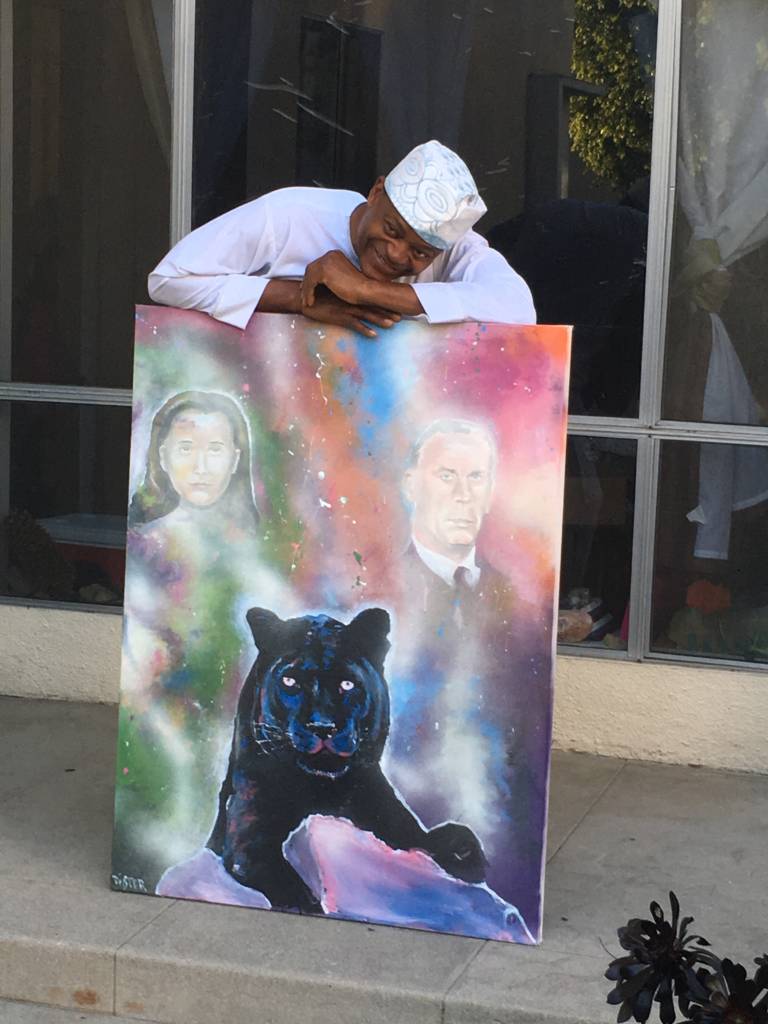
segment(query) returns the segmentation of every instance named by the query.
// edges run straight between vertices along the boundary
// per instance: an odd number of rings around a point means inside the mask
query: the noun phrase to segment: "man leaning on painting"
[[[243,330],[254,312],[299,313],[316,321],[351,328],[370,338],[408,316],[434,324],[463,321],[533,324],[537,319],[529,286],[472,227],[487,210],[465,161],[439,142],[433,139],[417,146],[387,174],[376,179],[367,197],[353,191],[293,186],[263,195],[199,227],[176,244],[149,276],[149,293],[157,302],[203,312]],[[477,586],[484,570],[475,561],[474,542],[488,507],[478,508],[466,544],[456,544],[450,552],[434,551],[440,542],[421,542],[416,531],[406,556],[412,560],[418,584],[428,589],[432,605],[441,591],[443,605],[452,607],[454,617],[466,616],[470,596],[490,588]],[[404,491],[414,510],[414,531],[428,493],[423,463],[441,446],[460,459],[470,450],[488,465],[482,489],[486,506],[491,496],[494,440],[471,426],[463,430],[446,424],[425,440],[405,478]],[[438,571],[447,557],[457,572]],[[573,629],[573,623],[561,618],[560,629]],[[466,595],[464,613],[458,609],[458,597]],[[445,496],[446,506],[464,500]],[[474,477],[462,486],[476,489]]]

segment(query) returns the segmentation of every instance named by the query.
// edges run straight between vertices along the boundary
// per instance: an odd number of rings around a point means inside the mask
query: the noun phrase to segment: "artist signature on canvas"
[[[117,890],[143,893],[148,894],[149,891],[144,880],[140,878],[131,877],[121,873],[111,875],[112,887]]]

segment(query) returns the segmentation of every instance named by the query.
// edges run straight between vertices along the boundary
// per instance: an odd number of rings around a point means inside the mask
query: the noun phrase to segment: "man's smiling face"
[[[460,563],[474,545],[484,517],[490,506],[493,488],[493,456],[488,438],[480,430],[464,433],[436,433],[425,442],[415,466],[406,473],[404,484],[405,495],[412,504],[412,527],[414,538],[430,550]]]
[[[427,268],[439,254],[439,250],[425,242],[405,221],[398,213],[384,190],[384,178],[380,177],[371,189],[366,204],[357,207],[350,220],[350,234],[363,274],[371,279],[384,282],[396,280],[401,277],[417,275]]]

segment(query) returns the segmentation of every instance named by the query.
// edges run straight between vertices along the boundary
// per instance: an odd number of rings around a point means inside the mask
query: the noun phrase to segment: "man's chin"
[[[455,552],[459,559],[462,559],[474,545],[476,540],[476,535],[473,531],[465,530],[452,531],[445,536],[448,544]]]

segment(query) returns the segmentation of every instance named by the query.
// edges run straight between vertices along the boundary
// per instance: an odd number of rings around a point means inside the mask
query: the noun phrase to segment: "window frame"
[[[637,457],[631,581],[629,600],[629,623],[627,651],[600,651],[601,656],[635,661],[684,664],[767,672],[768,666],[735,658],[709,657],[653,651],[651,626],[658,488],[662,441],[768,446],[768,431],[766,427],[668,420],[662,417],[662,395],[668,296],[675,203],[680,68],[683,0],[659,0],[654,98],[649,219],[639,408],[637,419],[569,416],[568,435],[588,434],[636,439]],[[581,649],[576,645],[558,645],[559,653],[581,656],[595,656],[595,649]]]
[[[83,406],[132,407],[132,390],[125,388],[60,385],[11,381],[13,256],[13,155],[14,71],[13,0],[0,0],[0,521],[9,511],[10,406],[14,403],[74,404]],[[195,0],[173,0],[172,150],[171,167],[171,200],[169,214],[169,244],[173,243],[189,231],[191,223],[191,192],[194,56]],[[29,599],[0,595],[0,605],[10,605],[122,614],[122,607],[75,602]]]
[[[569,416],[568,436],[596,436],[631,439],[636,442],[636,468],[628,642],[626,652],[567,644],[559,645],[559,653],[576,656],[768,671],[768,667],[735,659],[656,653],[651,650],[651,612],[660,456],[662,441],[685,441],[697,443],[768,445],[768,428],[673,421],[662,418],[662,386],[672,233],[675,208],[675,177],[683,0],[659,0],[652,139],[650,198],[639,406],[637,418]],[[7,511],[8,479],[7,402],[75,403],[85,405],[131,406],[131,389],[42,385],[10,381],[12,253],[13,146],[13,0],[0,0],[0,294],[6,297],[0,304],[0,519]],[[196,0],[174,0],[173,29],[172,149],[169,242],[173,244],[191,230]],[[120,608],[0,597],[0,603],[119,612]]]

